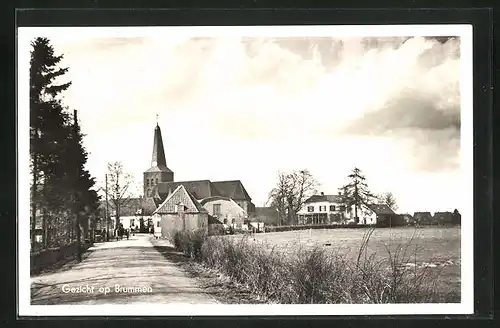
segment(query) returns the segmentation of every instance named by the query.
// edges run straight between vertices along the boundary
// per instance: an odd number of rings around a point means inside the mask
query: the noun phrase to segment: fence
[[[292,231],[299,230],[320,229],[331,229],[354,228],[362,228],[373,227],[373,225],[364,225],[358,224],[346,225],[324,224],[318,224],[316,225],[306,225],[284,226],[269,226],[265,227],[265,232],[277,232]]]
[[[43,270],[48,268],[56,264],[60,264],[68,262],[76,258],[77,254],[77,243],[75,242],[73,243],[56,248],[51,248],[35,252],[30,255],[30,274],[37,273]],[[84,252],[93,245],[90,243],[82,244],[82,252]]]

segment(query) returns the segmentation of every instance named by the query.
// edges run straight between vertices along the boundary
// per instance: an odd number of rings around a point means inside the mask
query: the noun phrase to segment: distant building
[[[446,211],[448,212],[435,212],[433,218],[433,220],[436,224],[441,225],[448,225],[453,223],[453,214],[454,213]]]
[[[401,226],[406,224],[403,216],[396,213],[386,204],[371,204],[367,206],[371,212],[369,216],[369,220],[366,224],[374,224],[377,226],[382,227]]]
[[[428,225],[432,224],[433,220],[433,217],[430,212],[415,212],[413,216],[413,220],[414,224],[421,225]]]

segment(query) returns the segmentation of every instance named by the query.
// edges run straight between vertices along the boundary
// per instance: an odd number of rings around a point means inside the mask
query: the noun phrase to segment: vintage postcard
[[[466,25],[370,26],[143,27],[22,27],[18,29],[18,158],[19,172],[18,261],[19,315],[165,315],[169,316],[278,315],[473,314],[472,26]]]

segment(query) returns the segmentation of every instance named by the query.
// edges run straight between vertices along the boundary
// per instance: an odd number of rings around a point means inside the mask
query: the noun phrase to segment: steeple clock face
[[[157,166],[157,162],[155,161],[153,161],[152,164],[152,166]]]

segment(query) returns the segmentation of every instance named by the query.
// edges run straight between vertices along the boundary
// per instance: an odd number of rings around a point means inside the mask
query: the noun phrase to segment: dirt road
[[[125,304],[150,303],[154,304],[177,303],[197,303],[212,304],[218,302],[198,286],[197,282],[180,269],[179,264],[168,259],[163,248],[162,253],[152,244],[150,235],[136,235],[124,240],[105,243],[100,243],[89,249],[83,261],[71,267],[64,267],[54,272],[42,274],[31,278],[31,304],[35,305],[50,304]]]

